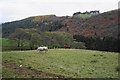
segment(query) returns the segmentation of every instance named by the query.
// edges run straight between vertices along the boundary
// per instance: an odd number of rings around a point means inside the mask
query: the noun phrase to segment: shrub
[[[119,73],[120,69],[120,66],[117,66],[116,68],[116,72],[117,70]]]
[[[72,48],[79,49],[85,49],[86,48],[85,43],[81,42],[78,42],[74,41],[71,45]]]

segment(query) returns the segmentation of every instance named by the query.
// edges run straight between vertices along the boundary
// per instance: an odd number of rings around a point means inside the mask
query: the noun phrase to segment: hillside
[[[89,36],[92,37],[107,37],[105,36],[114,37],[118,37],[118,10],[114,10],[114,11],[107,12],[97,15],[91,17],[87,19],[82,20],[80,19],[65,19],[62,23],[67,25],[68,26],[59,30],[60,31],[68,32],[72,34],[78,34],[83,35],[87,37]]]
[[[40,32],[49,31],[55,31],[59,29],[65,25],[62,25],[61,22],[62,21],[65,19],[67,18],[65,17],[58,17],[54,15],[45,15],[43,16],[34,16],[26,18],[22,20],[10,22],[2,24],[3,37],[8,37],[9,35],[10,34],[14,32],[17,28],[32,29],[32,28],[36,29]]]
[[[11,22],[6,23],[2,24],[3,28],[3,37],[5,37],[9,36],[9,34],[14,32],[16,28],[29,28],[27,29],[35,28],[40,32],[48,31],[52,32],[50,31],[60,31],[60,32],[62,31],[67,32],[73,34],[77,34],[82,35],[86,37],[107,37],[105,36],[113,37],[117,37],[118,35],[118,10],[114,10],[112,11],[106,12],[98,15],[92,16],[91,17],[86,19],[80,18],[70,17],[66,16],[62,17],[58,17],[55,15],[36,16],[33,16],[22,20]]]

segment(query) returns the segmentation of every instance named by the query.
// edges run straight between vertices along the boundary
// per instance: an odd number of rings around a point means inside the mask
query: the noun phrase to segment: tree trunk
[[[33,50],[34,46],[34,45],[31,41],[30,45],[30,49]]]
[[[21,40],[21,49],[23,49],[24,43],[23,45],[23,40]]]
[[[17,46],[19,49],[20,45],[20,40],[18,40],[17,42]]]

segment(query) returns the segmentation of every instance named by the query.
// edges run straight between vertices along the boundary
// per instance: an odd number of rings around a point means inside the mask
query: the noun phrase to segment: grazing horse
[[[38,46],[37,51],[45,51],[45,54],[47,50],[48,52],[48,48],[46,47],[39,47]]]

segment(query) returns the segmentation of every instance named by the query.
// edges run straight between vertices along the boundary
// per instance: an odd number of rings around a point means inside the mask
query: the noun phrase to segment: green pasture
[[[118,53],[105,52],[99,51],[86,50],[76,49],[50,49],[47,53],[41,52],[37,52],[36,50],[28,51],[8,51],[2,52],[2,61],[6,63],[19,65],[23,65],[23,67],[25,67],[29,69],[37,70],[38,71],[42,71],[46,73],[49,73],[63,76],[67,78],[103,78],[118,78],[118,73],[117,69],[118,65]],[[3,74],[5,78],[22,77],[26,77],[24,76],[20,76],[13,73],[17,70],[15,69],[11,70],[11,69],[3,67]],[[48,77],[46,76],[39,76],[39,78]],[[31,74],[33,73],[27,72]]]
[[[89,14],[84,14],[86,15],[80,15],[81,18],[89,18],[93,15]]]
[[[30,49],[29,44],[29,42],[24,41],[23,44],[25,45],[23,47],[19,47],[18,49],[17,45],[17,41],[7,38],[0,38],[0,41],[2,41],[1,48],[2,46],[2,50],[11,50],[24,49]]]
[[[81,18],[86,19],[92,17],[90,16],[94,16],[91,14],[86,14],[82,15],[76,15],[72,17],[77,18]]]

